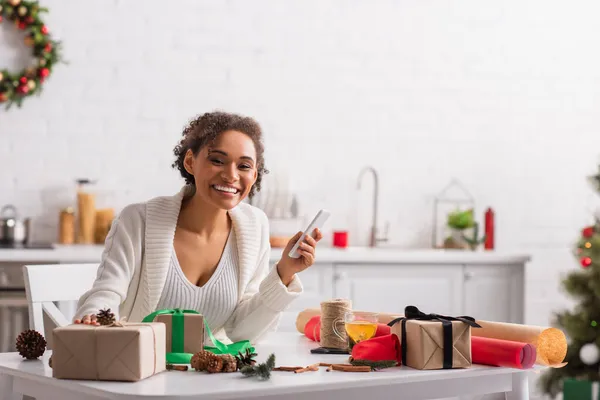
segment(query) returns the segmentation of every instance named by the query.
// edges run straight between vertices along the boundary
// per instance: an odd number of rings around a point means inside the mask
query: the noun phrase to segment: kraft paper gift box
[[[189,364],[192,355],[204,349],[205,323],[203,315],[193,310],[169,309],[162,309],[150,314],[144,318],[142,322],[157,322],[164,323],[166,327],[166,342],[167,362],[175,364]]]
[[[424,314],[413,306],[408,306],[405,311],[405,317],[396,319],[390,322],[391,333],[397,335],[401,342],[402,359],[404,365],[421,370],[458,368],[467,368],[472,365],[471,348],[471,327],[480,327],[471,317],[448,317],[435,314]]]
[[[53,334],[52,370],[54,378],[65,379],[119,381],[138,381],[166,370],[165,325],[162,323],[123,323],[112,326],[96,326],[81,324],[75,324],[54,329]]]

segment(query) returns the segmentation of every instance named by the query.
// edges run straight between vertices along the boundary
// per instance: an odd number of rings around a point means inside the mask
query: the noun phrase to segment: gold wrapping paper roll
[[[312,317],[317,315],[321,316],[321,312],[320,308],[310,308],[304,310],[299,313],[296,319],[296,328],[300,333],[304,334],[304,328],[308,322]]]
[[[558,368],[565,366],[567,363],[563,362],[566,356],[568,346],[565,334],[561,330],[550,327],[544,327],[507,323],[478,320],[477,321],[483,328],[473,328],[471,331],[472,336],[477,336],[533,344],[537,349],[536,364],[541,365]]]
[[[304,334],[304,328],[307,322],[313,317],[317,315],[321,315],[321,308],[309,308],[305,309],[298,314],[296,321],[296,328],[298,332]],[[381,323],[386,324],[396,318],[403,316],[403,313],[396,314],[388,313],[378,313],[378,322]],[[357,311],[362,311],[360,310],[354,310]]]

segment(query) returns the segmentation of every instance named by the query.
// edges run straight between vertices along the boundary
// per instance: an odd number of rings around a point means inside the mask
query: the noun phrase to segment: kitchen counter
[[[517,323],[524,323],[525,273],[530,256],[522,253],[512,252],[452,250],[351,247],[346,249],[341,249],[322,246],[317,249],[317,259],[314,266],[300,273],[305,293],[281,315],[280,330],[294,331],[297,314],[305,308],[319,307],[320,302],[333,298],[346,298],[351,300],[354,308],[396,313],[411,303],[422,309],[446,315],[469,315],[484,316],[489,320]],[[53,249],[0,249],[0,269],[15,278],[18,283],[22,282],[21,265],[29,264],[99,263],[104,249],[103,245],[55,245]],[[273,248],[270,255],[270,266],[274,265],[280,258],[283,248]],[[65,315],[73,316],[72,305],[61,305],[61,309]]]
[[[353,247],[342,249],[324,247],[316,249],[317,263],[362,263],[431,264],[491,264],[495,265],[524,264],[530,260],[530,256],[520,253],[489,251],[479,251],[419,249],[413,250],[385,247],[376,248],[360,247]],[[54,249],[0,249],[0,263],[92,263],[100,261],[104,246],[100,245],[54,245]],[[271,249],[271,263],[278,261],[283,249]]]

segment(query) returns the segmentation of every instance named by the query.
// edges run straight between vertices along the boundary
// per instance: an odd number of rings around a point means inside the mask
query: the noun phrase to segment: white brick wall
[[[65,55],[71,65],[57,67],[42,97],[27,101],[23,109],[0,113],[0,204],[15,203],[23,213],[39,218],[43,237],[54,237],[57,211],[77,177],[97,178],[116,207],[177,190],[181,182],[170,166],[172,149],[185,122],[196,114],[219,108],[255,116],[265,128],[269,168],[290,171],[291,186],[301,194],[301,209],[310,214],[323,205],[337,213],[330,227],[349,227],[355,244],[366,243],[371,207],[370,184],[357,194],[355,181],[361,167],[373,164],[381,174],[380,223],[390,221],[392,243],[412,247],[429,245],[432,198],[453,177],[459,178],[475,196],[480,210],[491,204],[498,213],[497,247],[531,252],[535,257],[528,274],[527,321],[547,324],[551,308],[567,304],[557,291],[559,273],[578,267],[568,251],[599,200],[583,179],[599,162],[600,142],[597,93],[600,88],[600,34],[596,18],[600,4],[591,0],[568,3],[537,1],[486,2],[458,0],[446,2],[416,1],[256,1],[43,0],[52,12],[46,17],[50,29],[64,40]],[[0,62],[14,68],[23,54],[1,43]],[[0,43],[16,37],[12,29],[2,23]]]

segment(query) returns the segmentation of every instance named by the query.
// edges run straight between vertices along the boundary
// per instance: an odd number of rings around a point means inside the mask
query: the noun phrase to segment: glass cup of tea
[[[355,311],[349,311],[345,313],[344,320],[344,325],[345,335],[342,335],[336,328],[334,323],[334,330],[336,335],[341,339],[347,341],[348,349],[350,352],[355,344],[373,337],[377,331],[378,317],[378,313]]]

